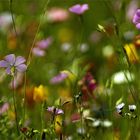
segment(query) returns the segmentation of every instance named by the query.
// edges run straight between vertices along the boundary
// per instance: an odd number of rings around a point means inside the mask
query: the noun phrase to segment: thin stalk
[[[29,52],[29,54],[27,60],[27,65],[29,65],[31,60],[32,55],[32,51],[35,45],[36,40],[38,32],[39,32],[42,22],[43,19],[48,5],[50,1],[51,0],[47,0],[47,2],[45,2],[44,7],[43,13],[40,19],[39,26],[38,24],[37,30],[32,43],[31,48]]]
[[[14,84],[15,79],[13,75],[12,88],[13,86],[13,102],[14,106],[15,118],[16,124],[17,134],[19,134],[19,130],[18,119],[17,109],[16,104],[16,97],[15,96],[16,92]]]
[[[23,124],[25,122],[26,108],[26,87],[27,77],[27,73],[25,71],[24,84],[24,96],[23,109]]]
[[[10,7],[11,17],[12,18],[13,26],[16,36],[19,36],[17,34],[15,22],[13,14],[12,4],[13,0],[10,0],[9,7]]]

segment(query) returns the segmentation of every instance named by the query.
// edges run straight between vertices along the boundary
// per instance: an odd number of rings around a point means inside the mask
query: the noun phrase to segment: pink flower
[[[9,109],[9,104],[8,103],[4,103],[0,108],[0,115],[1,115]]]
[[[61,22],[67,20],[69,16],[69,14],[65,9],[59,8],[53,8],[49,10],[47,14],[47,17],[50,22]]]
[[[41,56],[39,57],[45,56],[45,51],[37,47],[34,47],[32,51],[32,53],[36,56]]]
[[[133,22],[136,26],[137,29],[140,29],[140,9],[137,9],[135,13],[133,18]]]
[[[69,8],[69,11],[76,14],[81,15],[82,14],[89,9],[88,4],[82,4],[84,5],[77,4]]]
[[[45,50],[46,49],[50,46],[52,42],[52,38],[50,37],[49,37],[46,39],[41,40],[36,43],[36,48],[35,46],[32,50],[32,53],[36,56],[43,57],[41,56],[45,56],[46,53]]]

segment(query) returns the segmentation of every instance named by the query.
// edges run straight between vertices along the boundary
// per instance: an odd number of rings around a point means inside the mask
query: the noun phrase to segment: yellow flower
[[[46,100],[46,99],[48,92],[47,88],[46,88],[42,85],[38,86],[40,87],[35,87],[34,89],[33,96],[33,100],[37,102],[41,102],[45,100]]]
[[[62,117],[63,116],[60,115],[56,116],[55,121],[55,132],[58,134],[62,133]]]
[[[138,55],[135,47],[134,44],[130,43],[131,44],[126,44],[124,47],[125,50],[129,61],[131,63],[135,63],[139,61],[139,56]]]

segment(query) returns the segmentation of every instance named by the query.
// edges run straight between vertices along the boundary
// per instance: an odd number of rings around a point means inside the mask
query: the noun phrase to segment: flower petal
[[[89,9],[88,4],[82,4],[84,5],[77,4],[69,8],[69,11],[73,13],[79,14],[79,15],[84,13],[85,11]]]
[[[15,61],[15,55],[14,54],[10,54],[10,55],[5,56],[5,59],[10,65],[14,65]]]
[[[39,57],[45,56],[45,51],[40,49],[41,48],[36,47],[34,49],[33,47],[32,53],[36,56],[41,56]]]
[[[25,62],[26,61],[24,57],[20,56],[18,56],[15,61],[15,66],[19,65]]]
[[[78,14],[82,14],[80,12],[82,11],[80,10],[81,8],[80,4],[76,4],[78,5],[75,5],[70,8],[69,9],[70,12]]]
[[[0,67],[8,67],[8,62],[4,60],[1,60],[0,63]]]
[[[7,67],[6,69],[6,73],[9,74],[11,74],[11,67]]]
[[[82,13],[87,10],[89,9],[88,4],[83,4],[81,7],[81,11]]]
[[[140,29],[140,23],[138,23],[137,25],[136,23],[136,28],[139,29]]]
[[[24,64],[19,64],[21,65],[16,66],[16,70],[20,72],[25,72],[27,68],[28,67]]]

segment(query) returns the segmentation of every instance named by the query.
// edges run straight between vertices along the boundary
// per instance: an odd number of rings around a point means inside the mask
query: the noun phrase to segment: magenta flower
[[[56,84],[60,83],[68,77],[68,74],[63,72],[61,72],[61,73],[57,75],[50,80],[50,83],[55,84]]]
[[[55,115],[59,115],[64,114],[64,111],[61,109],[55,108],[53,105],[52,107],[48,107],[47,110],[49,112]]]
[[[26,60],[25,59],[25,58],[21,56],[15,57],[15,55],[14,54],[10,54],[10,55],[5,56],[5,59],[0,61],[0,67],[2,68],[6,68],[6,73],[12,75],[16,74],[14,73],[18,71],[19,72],[25,72],[27,68],[28,67],[24,64]]]
[[[133,18],[133,22],[136,26],[137,29],[140,29],[140,9],[137,9],[135,13]]]
[[[69,11],[76,14],[80,15],[84,13],[85,11],[89,9],[88,4],[82,4],[84,5],[77,4],[69,8]]]

